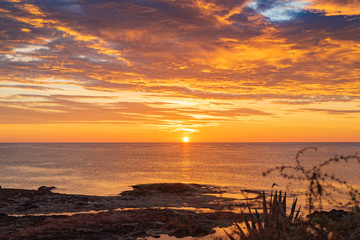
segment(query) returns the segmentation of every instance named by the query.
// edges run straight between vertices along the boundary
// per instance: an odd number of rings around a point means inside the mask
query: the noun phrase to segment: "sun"
[[[189,142],[189,138],[188,137],[184,137],[182,140],[184,141],[182,142]]]

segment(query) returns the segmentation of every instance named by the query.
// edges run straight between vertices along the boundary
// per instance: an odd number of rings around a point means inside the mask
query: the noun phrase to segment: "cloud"
[[[233,121],[232,116],[238,118],[250,116],[271,118],[281,114],[281,106],[308,105],[330,102],[341,104],[358,102],[360,97],[360,51],[359,14],[354,7],[357,1],[325,1],[321,0],[307,1],[259,0],[255,1],[235,0],[228,1],[208,0],[155,1],[134,0],[77,1],[57,0],[1,2],[0,33],[0,86],[3,99],[1,106],[8,116],[2,116],[3,122],[19,121],[38,122],[71,121],[144,122],[168,126],[175,122],[202,124],[205,118],[222,121]],[[176,101],[186,104],[194,104],[193,109],[180,108]],[[10,99],[14,95],[24,97],[23,101]],[[29,120],[19,119],[23,114],[29,114]],[[275,109],[268,112],[262,104],[268,104],[266,108]],[[40,90],[43,95],[36,97]],[[34,102],[32,98],[41,98]]]
[[[360,10],[358,6],[359,6],[360,2],[359,0],[313,0],[311,5],[310,3],[309,8],[315,11],[321,11],[325,12],[327,16],[340,15],[349,15],[351,16],[356,15],[360,15]]]
[[[267,17],[271,20],[274,21],[286,21],[295,18],[298,13],[302,12],[305,7],[308,3],[300,1],[294,0],[287,1],[285,0],[258,0],[256,1],[252,1],[247,5],[250,7]]]
[[[301,108],[301,110],[308,111],[317,112],[321,112],[329,114],[339,115],[352,114],[356,114],[360,113],[360,110],[356,110],[336,109],[327,109],[309,108]]]
[[[20,94],[0,99],[0,106],[2,113],[0,120],[0,124],[21,124],[64,123],[86,122],[89,123],[98,123],[127,124],[131,122],[135,122],[145,124],[155,124],[170,127],[176,123],[182,127],[196,125],[200,126],[222,121],[231,121],[235,117],[261,116],[272,115],[256,109],[234,107],[228,110],[220,109],[208,111],[194,107],[164,102],[146,102],[148,103],[123,101],[119,102],[116,97],[102,96],[60,95]]]
[[[11,84],[11,85],[2,84],[1,83],[0,88],[16,88],[25,89],[42,90],[63,90],[60,88],[56,88],[40,86],[34,85],[36,86],[28,85],[15,85]]]
[[[89,123],[110,122],[126,123],[132,121],[146,123],[150,120],[149,116],[157,116],[160,118],[154,122],[160,124],[168,114],[166,109],[156,108],[151,107],[143,103],[126,102],[106,103],[108,104],[91,103],[83,100],[94,99],[109,98],[105,96],[77,96],[55,95],[46,96],[42,95],[18,95],[4,101],[0,101],[0,107],[3,114],[0,118],[1,124],[32,123],[58,123],[87,122]],[[176,118],[176,113],[171,115]]]
[[[245,108],[235,108],[230,110],[224,111],[209,111],[208,114],[216,116],[220,116],[233,117],[241,116],[260,115],[271,115],[273,114],[262,111],[253,109]]]

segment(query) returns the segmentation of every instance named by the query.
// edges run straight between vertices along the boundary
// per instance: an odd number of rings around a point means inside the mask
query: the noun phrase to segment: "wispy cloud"
[[[329,114],[341,115],[350,114],[359,114],[360,112],[360,110],[356,110],[336,109],[325,109],[309,108],[302,108],[302,110],[309,111],[317,112],[321,112]]]

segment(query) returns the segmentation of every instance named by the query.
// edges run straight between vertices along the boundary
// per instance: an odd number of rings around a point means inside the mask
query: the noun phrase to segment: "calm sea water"
[[[248,189],[269,190],[275,181],[283,190],[288,183],[275,174],[267,177],[262,177],[262,172],[272,167],[283,164],[293,164],[296,153],[303,148],[312,147],[317,147],[318,151],[307,151],[302,158],[307,166],[321,162],[337,154],[353,154],[360,151],[360,143],[186,143],[46,143],[0,143],[0,186],[10,188],[18,188],[35,189],[41,185],[58,186],[57,192],[99,195],[113,195],[129,189],[131,185],[146,183],[173,182],[182,182],[218,185],[232,189]],[[332,165],[329,170],[356,186],[360,186],[360,164],[356,163],[340,164]],[[303,184],[296,184],[294,188],[304,188]]]

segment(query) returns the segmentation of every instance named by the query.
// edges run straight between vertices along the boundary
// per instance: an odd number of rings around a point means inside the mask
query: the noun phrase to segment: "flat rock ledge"
[[[191,236],[196,237],[205,236],[214,232],[214,228],[231,226],[235,221],[241,221],[242,216],[228,210],[245,206],[246,202],[240,202],[232,198],[217,196],[223,192],[218,187],[195,184],[173,183],[160,183],[158,184],[144,184],[133,186],[134,191],[127,191],[115,196],[93,196],[52,193],[53,187],[40,186],[39,190],[9,189],[4,188],[0,189],[0,239],[134,239],[152,236],[156,238],[163,234],[179,237]]]
[[[196,213],[191,211],[162,209],[142,209],[138,210],[131,210],[102,212],[94,214],[77,214],[70,216],[60,216],[40,217],[28,216],[20,217],[0,216],[0,227],[2,234],[0,239],[134,239],[146,237],[157,237],[162,234],[181,238],[186,236],[199,237],[205,236],[215,232],[214,227],[227,227],[240,220],[241,216],[237,214],[228,212],[200,213]]]

